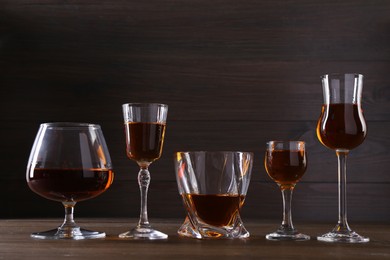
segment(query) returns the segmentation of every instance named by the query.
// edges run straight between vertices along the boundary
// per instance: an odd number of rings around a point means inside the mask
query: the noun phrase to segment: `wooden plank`
[[[79,241],[49,240],[33,240],[27,235],[33,232],[50,229],[59,224],[55,220],[31,219],[23,220],[0,220],[2,231],[0,235],[0,244],[2,248],[2,256],[6,259],[24,259],[28,258],[41,259],[69,259],[69,257],[89,260],[98,258],[127,259],[131,258],[144,259],[156,258],[161,259],[203,259],[209,257],[220,259],[252,258],[257,259],[330,259],[334,258],[341,259],[387,259],[390,254],[389,225],[372,225],[362,224],[357,227],[361,233],[372,238],[368,244],[332,244],[316,241],[315,236],[328,229],[326,224],[303,225],[300,230],[312,236],[312,240],[298,243],[290,242],[280,242],[268,241],[264,238],[265,234],[274,230],[274,224],[266,222],[248,222],[245,227],[251,232],[251,238],[242,240],[201,240],[178,238],[176,231],[180,223],[175,220],[159,220],[156,224],[158,228],[170,235],[166,241],[132,241],[119,239],[117,235],[127,229],[129,223],[134,223],[135,219],[83,219],[79,222],[83,227],[94,230],[104,231],[109,235],[104,239]]]
[[[330,71],[328,69],[336,66],[340,63],[300,62],[279,63],[255,61],[226,65],[225,61],[216,62],[211,60],[204,60],[209,65],[194,69],[188,64],[184,64],[180,61],[170,59],[168,72],[161,68],[166,66],[158,64],[159,57],[154,61],[150,61],[153,65],[146,71],[134,66],[127,69],[138,76],[138,80],[122,71],[122,76],[117,75],[104,65],[94,68],[90,72],[80,73],[75,71],[85,72],[85,67],[94,64],[93,60],[86,61],[88,65],[76,64],[70,68],[61,66],[53,71],[53,64],[42,62],[30,76],[28,71],[17,66],[9,68],[12,72],[4,74],[2,91],[8,98],[0,106],[5,109],[12,109],[10,113],[3,115],[4,120],[15,120],[22,112],[28,119],[41,120],[54,119],[108,121],[121,116],[121,104],[129,102],[154,102],[167,103],[169,107],[169,120],[304,120],[317,120],[320,114],[323,100],[319,76]],[[363,94],[363,107],[367,121],[389,120],[389,82],[385,74],[390,63],[378,63],[356,66],[359,63],[348,63],[343,65],[366,75],[365,86]],[[28,109],[13,100],[18,100],[22,103],[35,104]],[[43,74],[49,74],[43,78],[35,78]],[[217,71],[210,72],[213,66]],[[161,57],[162,61],[170,57]]]
[[[172,106],[169,118],[176,120],[314,120],[319,116],[322,99],[319,75],[334,71],[356,71],[366,75],[364,98],[364,108],[368,120],[389,120],[389,81],[387,75],[390,60],[387,54],[390,47],[385,25],[390,4],[379,1],[344,1],[340,3],[312,3],[305,1],[282,2],[277,5],[251,1],[239,4],[234,1],[223,2],[223,8],[214,9],[206,0],[192,3],[177,3],[173,1],[131,2],[120,2],[114,5],[106,2],[40,2],[34,5],[29,1],[18,1],[4,9],[2,28],[5,33],[1,51],[4,92],[9,97],[0,107],[14,111],[3,116],[10,121],[23,112],[27,118],[42,119],[43,115],[49,118],[68,117],[110,120],[118,110],[120,104],[132,101],[166,102]],[[31,107],[27,110],[13,100],[27,103],[31,100],[40,106]],[[349,16],[343,15],[347,9]],[[146,13],[154,13],[150,18]],[[332,20],[327,16],[332,12]],[[360,17],[355,20],[348,17]]]
[[[270,2],[247,1],[240,3],[233,1],[225,1],[216,5],[205,0],[179,3],[175,1],[151,1],[147,3],[140,1],[127,2],[123,1],[114,4],[110,2],[92,1],[85,3],[81,1],[64,2],[42,1],[33,4],[29,1],[20,1],[6,6],[5,13],[10,20],[16,14],[22,15],[13,21],[17,25],[31,25],[35,32],[42,32],[46,29],[57,32],[61,39],[68,39],[62,43],[74,46],[87,43],[94,37],[96,46],[104,48],[115,43],[118,51],[136,46],[142,50],[152,49],[156,51],[179,50],[195,45],[193,51],[207,49],[215,55],[243,56],[235,50],[247,51],[248,58],[251,50],[258,50],[257,54],[263,58],[284,60],[289,59],[302,60],[303,56],[319,60],[389,60],[387,36],[378,33],[385,28],[390,5],[383,1],[353,1],[313,3],[309,1],[280,1],[276,4]],[[48,45],[57,40],[49,34],[42,34]],[[82,36],[72,40],[66,37],[64,32],[73,36]],[[132,38],[131,45],[119,40]],[[150,41],[140,43],[140,36]],[[373,43],[376,48],[367,48],[367,44]],[[154,40],[164,38],[160,43]],[[343,43],[349,42],[348,47]],[[246,48],[236,48],[242,46]]]

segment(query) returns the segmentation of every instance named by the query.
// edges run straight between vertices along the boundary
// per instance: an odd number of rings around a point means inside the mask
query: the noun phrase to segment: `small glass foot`
[[[88,230],[82,229],[79,227],[75,227],[71,228],[59,228],[47,231],[41,232],[32,233],[30,237],[37,239],[50,239],[54,240],[61,239],[80,240],[85,239],[90,239],[103,238],[107,235],[103,232],[92,231]]]
[[[310,240],[310,236],[300,233],[295,230],[288,231],[282,230],[278,230],[274,232],[266,235],[266,239],[269,240],[282,241],[286,241],[290,240],[291,241],[303,241]]]
[[[137,227],[127,232],[123,233],[118,236],[121,238],[140,239],[149,240],[154,240],[167,239],[168,237],[168,235],[159,231],[155,230],[151,228],[143,228]]]
[[[317,240],[325,242],[333,242],[352,243],[366,243],[370,241],[370,239],[362,236],[353,231],[336,231],[334,230],[321,236],[317,237]]]

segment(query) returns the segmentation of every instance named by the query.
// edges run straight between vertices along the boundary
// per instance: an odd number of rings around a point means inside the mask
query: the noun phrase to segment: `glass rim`
[[[122,107],[126,107],[126,106],[128,107],[130,106],[143,107],[157,106],[162,107],[168,107],[168,105],[163,103],[141,103],[137,102],[135,103],[126,103],[122,104]]]
[[[293,142],[301,142],[305,143],[305,141],[303,140],[270,140],[265,143],[276,142],[282,143]]]
[[[320,76],[321,80],[322,79],[328,76],[338,76],[353,75],[360,77],[364,77],[364,75],[360,73],[356,73],[352,72],[348,73],[342,73],[335,72],[331,73],[327,73]]]
[[[195,150],[193,151],[175,151],[174,154],[180,154],[178,153],[188,154],[192,153],[194,154],[198,153],[211,154],[218,154],[216,153],[224,154],[222,153],[229,154],[235,154],[239,153],[244,154],[249,154],[253,155],[254,153],[255,152],[241,151],[211,151],[199,150]]]
[[[101,129],[100,125],[98,124],[91,123],[77,122],[48,122],[40,124],[41,127],[44,127],[54,129],[62,129],[81,128],[86,128]]]
[[[266,142],[266,145],[269,145],[273,143],[286,143],[284,144],[291,143],[297,143],[306,144],[306,142],[301,140],[273,140]]]

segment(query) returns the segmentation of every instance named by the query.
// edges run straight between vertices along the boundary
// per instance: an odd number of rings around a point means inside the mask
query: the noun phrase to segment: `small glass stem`
[[[141,228],[150,228],[150,225],[148,220],[147,207],[147,197],[148,189],[150,182],[151,179],[150,174],[147,167],[143,169],[141,166],[141,168],[138,175],[138,181],[140,189],[141,201],[140,220],[139,218],[138,227]]]
[[[350,228],[347,222],[347,211],[346,190],[346,161],[348,153],[348,151],[336,151],[336,153],[338,160],[338,201],[339,199],[338,210],[339,214],[338,219],[338,224],[335,228],[339,231],[347,230],[350,231]]]
[[[291,204],[293,191],[294,187],[290,187],[286,188],[281,188],[283,203],[283,219],[281,227],[284,230],[289,231],[293,231],[294,229],[294,227],[292,221]]]
[[[63,202],[63,204],[65,208],[65,216],[63,224],[61,225],[61,229],[68,228],[73,228],[77,226],[74,220],[74,216],[73,215],[74,211],[74,207],[76,203],[77,202]]]

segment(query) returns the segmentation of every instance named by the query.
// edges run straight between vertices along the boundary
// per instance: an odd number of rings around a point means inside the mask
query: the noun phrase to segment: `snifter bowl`
[[[103,232],[87,230],[80,227],[76,224],[73,215],[76,203],[96,197],[106,191],[112,185],[114,174],[109,152],[100,126],[95,124],[63,122],[41,124],[33,145],[27,166],[26,177],[27,183],[30,189],[44,198],[60,202],[63,204],[65,211],[65,216],[63,224],[59,227],[52,230],[32,233],[31,237],[38,239],[70,239],[75,240],[86,239],[103,238],[106,234]]]
[[[207,238],[246,238],[250,235],[244,226],[240,216],[240,212],[245,200],[245,198],[250,181],[253,161],[253,154],[249,152],[223,151],[212,152],[206,151],[191,151],[189,152],[176,152],[174,156],[174,162],[178,187],[179,192],[182,198],[187,214],[186,219],[178,231],[180,236],[202,239]]]

